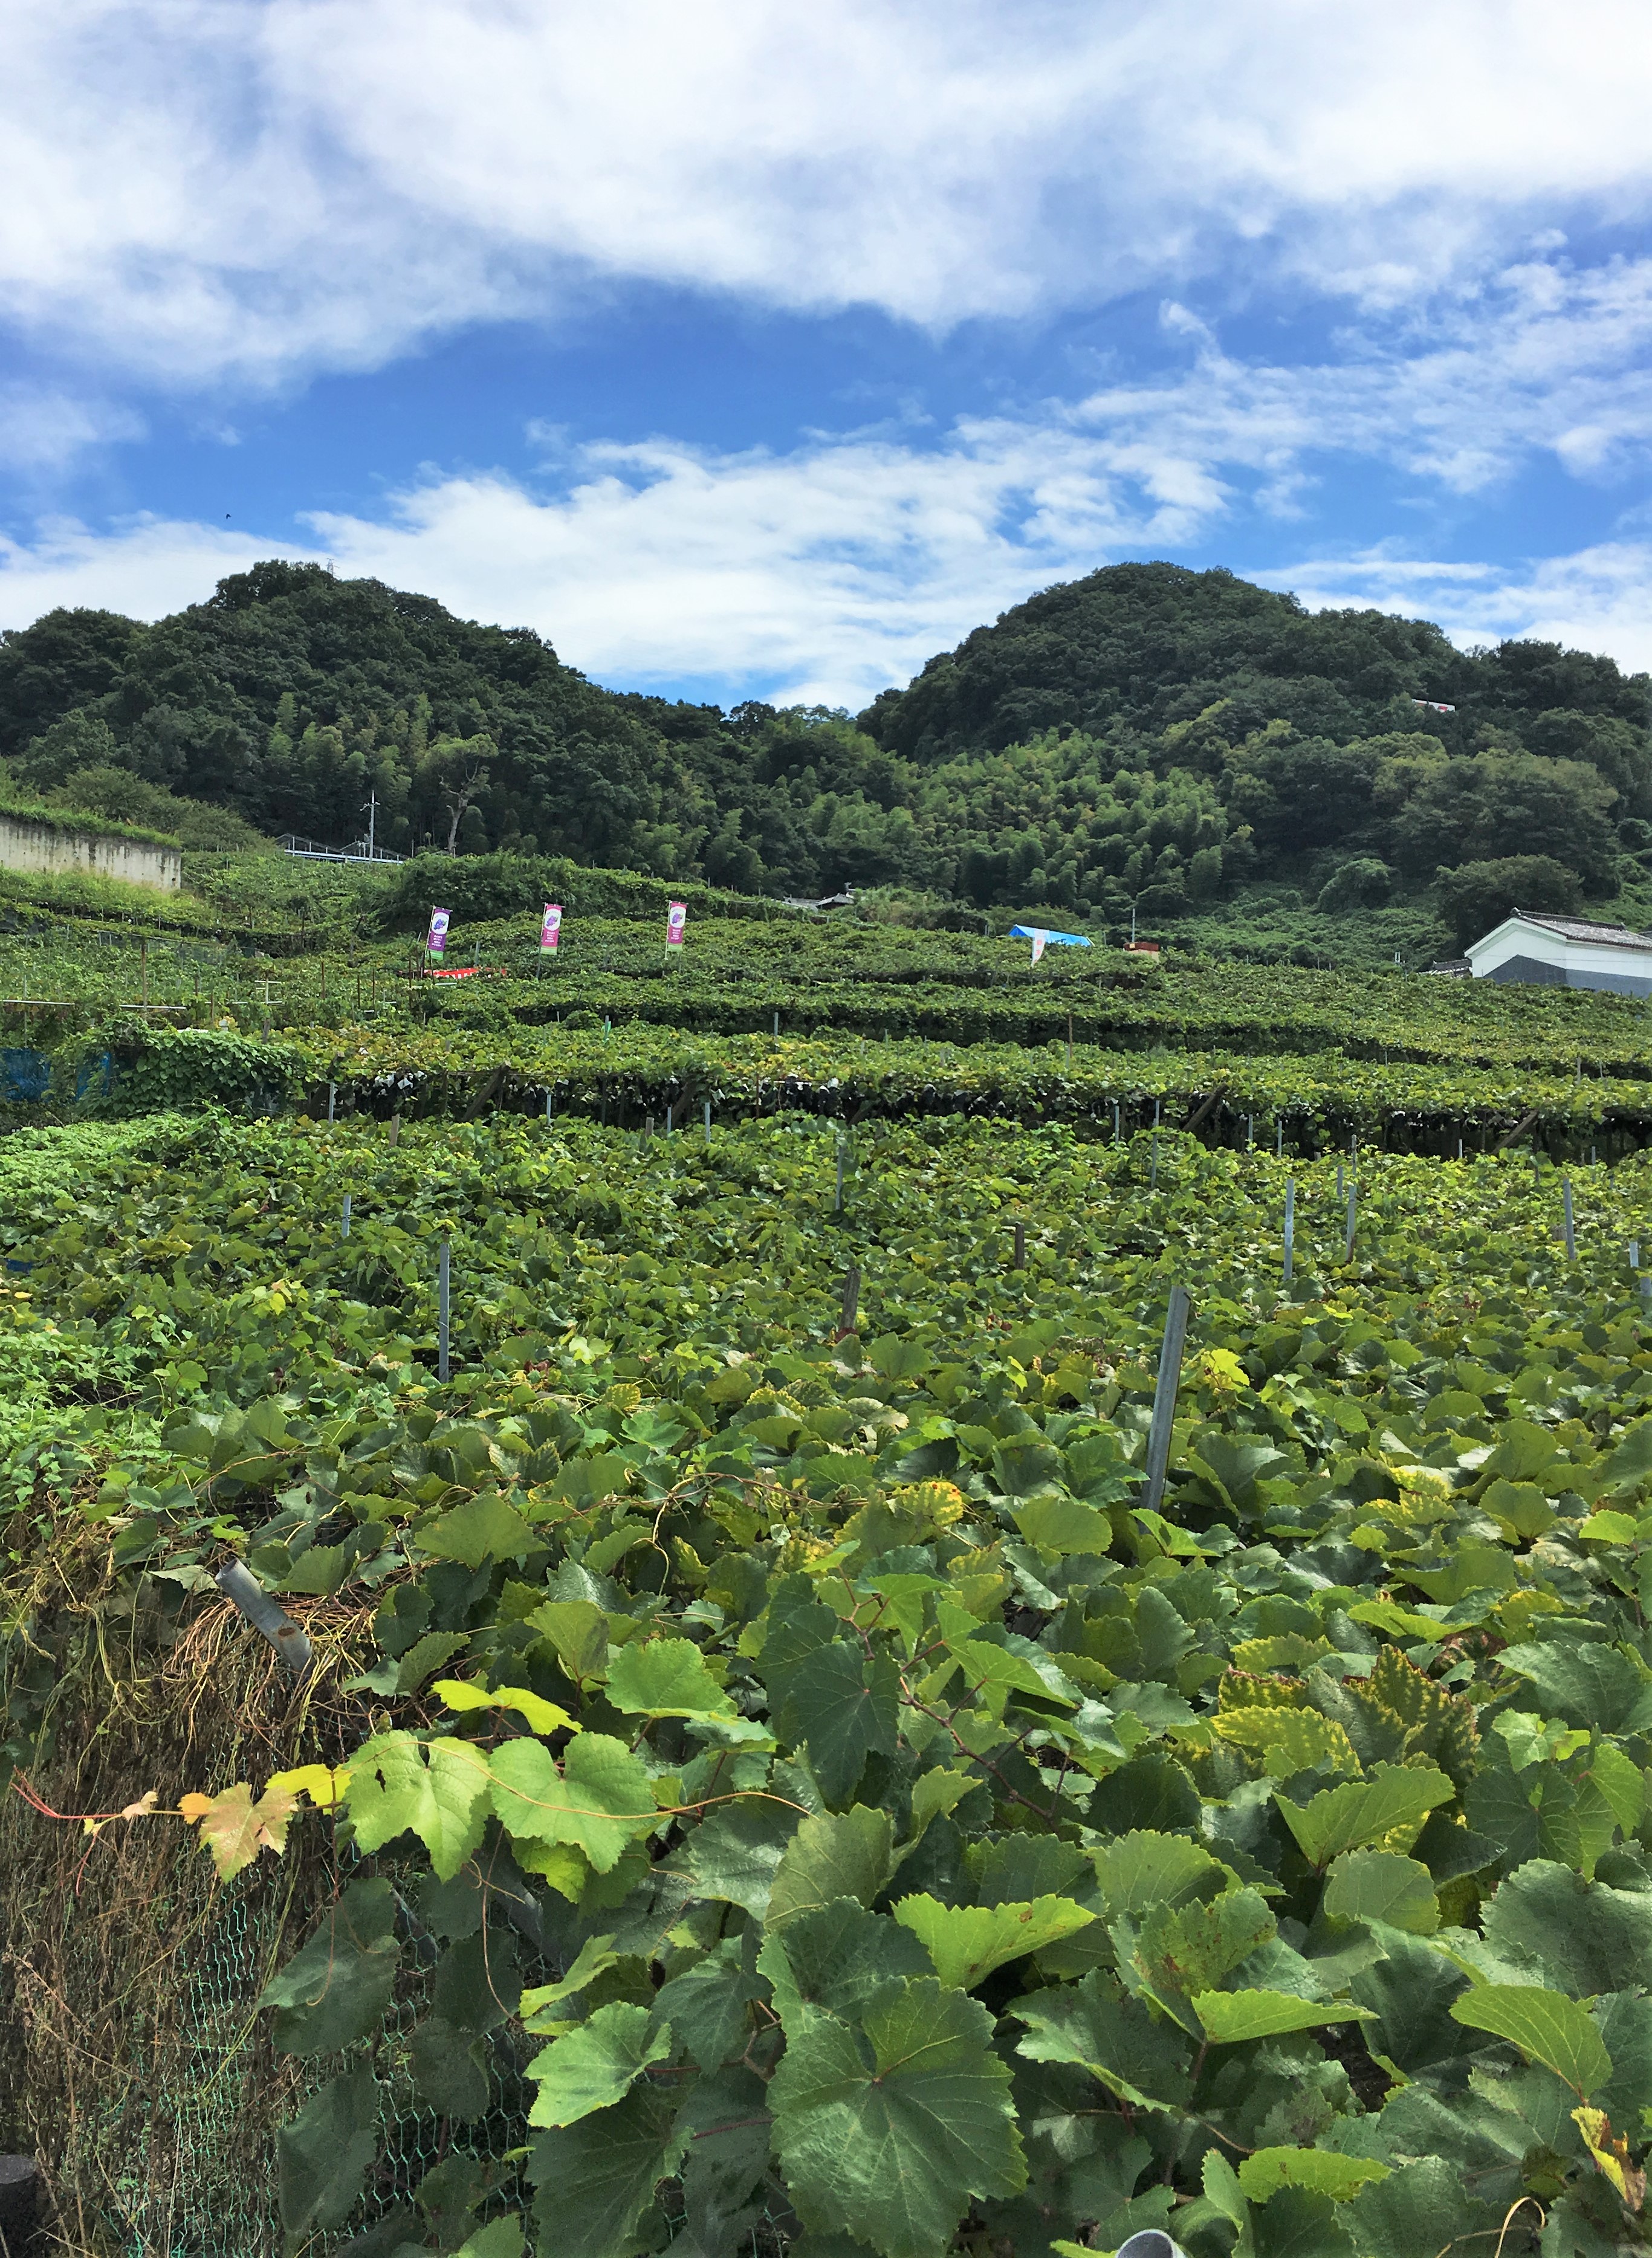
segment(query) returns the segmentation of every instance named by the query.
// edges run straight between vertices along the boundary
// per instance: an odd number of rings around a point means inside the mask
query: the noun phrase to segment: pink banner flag
[[[544,910],[539,944],[541,953],[555,953],[559,947],[563,912],[560,904],[545,904]]]
[[[668,905],[666,942],[667,947],[680,947],[684,945],[687,912],[687,905],[680,902],[673,902]]]
[[[1036,964],[1039,962],[1046,948],[1049,937],[1047,931],[1034,929],[1031,934],[1031,963]]]
[[[433,908],[427,936],[426,948],[429,953],[438,955],[444,953],[450,923],[450,912],[445,908]]]

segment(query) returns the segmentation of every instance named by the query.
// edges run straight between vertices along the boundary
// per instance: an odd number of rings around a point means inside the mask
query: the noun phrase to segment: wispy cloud
[[[1506,460],[1533,438],[1515,408],[1500,425],[1476,389],[1442,410],[1441,385],[1418,380],[1413,415],[1382,419],[1356,386],[1335,404],[1329,372],[1235,371],[1209,351],[1178,382],[1051,407],[1039,418],[966,419],[933,440],[880,432],[815,437],[789,452],[723,451],[662,437],[641,445],[561,448],[545,479],[435,474],[393,496],[380,517],[312,512],[298,543],[147,518],[103,533],[61,521],[43,527],[33,543],[0,546],[0,622],[19,625],[54,603],[93,603],[151,616],[207,595],[215,579],[271,551],[334,560],[337,570],[433,593],[462,614],[534,626],[596,679],[719,697],[857,704],[1035,589],[1124,556],[1176,554],[1225,525],[1246,541],[1292,490],[1314,446],[1387,453],[1401,460],[1470,433],[1489,459]],[[1530,632],[1652,664],[1652,545],[1629,539],[1516,565],[1431,560],[1392,545],[1257,572],[1315,605],[1363,603],[1435,617],[1465,643]],[[1556,451],[1571,424],[1559,414],[1542,427]],[[1403,400],[1403,373],[1389,370],[1389,390]]]
[[[1355,557],[1321,558],[1256,575],[1264,584],[1289,588],[1312,608],[1368,606],[1402,614],[1434,618],[1463,647],[1491,644],[1508,636],[1529,636],[1575,649],[1607,651],[1631,671],[1652,671],[1652,543],[1614,541],[1570,554],[1506,565],[1433,560],[1376,552]]]

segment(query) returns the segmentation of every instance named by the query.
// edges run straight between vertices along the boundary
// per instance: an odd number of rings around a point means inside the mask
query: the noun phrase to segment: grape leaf
[[[348,1766],[331,1767],[315,1762],[270,1776],[265,1789],[266,1799],[274,1791],[307,1797],[319,1809],[334,1809],[340,1801],[348,1777]]]
[[[925,1893],[902,1898],[893,1908],[894,1920],[915,1934],[927,1949],[942,1984],[968,1992],[996,1969],[1089,1926],[1095,1917],[1071,1899],[1050,1894],[1030,1901],[1003,1903],[990,1907],[947,1907]]]
[[[530,1625],[552,1644],[567,1676],[578,1686],[603,1674],[609,1647],[607,1617],[602,1609],[588,1600],[545,1601],[528,1619]]]
[[[1147,1993],[1191,2030],[1196,2027],[1187,2021],[1187,2003],[1193,1992],[1212,1991],[1250,1953],[1274,1935],[1276,1921],[1257,1891],[1247,1888],[1226,1890],[1207,1904],[1195,1900],[1180,1907],[1154,1906],[1138,1924],[1122,1919],[1110,1925],[1120,1970],[1129,1989]]]
[[[506,2212],[475,2229],[454,2254],[454,2258],[524,2258],[525,2237],[519,2219]]]
[[[228,1880],[246,1869],[263,1849],[284,1851],[288,1823],[297,1804],[297,1793],[272,1782],[256,1802],[246,1783],[238,1783],[214,1798],[193,1793],[182,1797],[179,1808],[185,1820],[198,1827],[200,1845],[210,1852],[220,1879]]]
[[[675,2037],[701,2070],[715,2070],[742,2046],[750,2001],[760,1995],[761,1988],[748,1973],[747,1949],[756,1938],[749,1930],[744,1937],[723,1937],[708,1955],[669,1979],[654,1996],[656,2015],[669,2023]]]
[[[1340,1853],[1373,1843],[1403,1827],[1420,1827],[1429,1810],[1453,1799],[1456,1790],[1444,1773],[1432,1767],[1378,1764],[1367,1781],[1349,1783],[1318,1793],[1303,1807],[1278,1792],[1273,1800],[1308,1862],[1321,1870]]]
[[[1329,1866],[1321,1905],[1328,1919],[1377,1921],[1418,1934],[1430,1934],[1440,1926],[1440,1911],[1429,1871],[1414,1859],[1397,1854],[1360,1849],[1342,1855]]]
[[[606,1691],[609,1702],[623,1713],[656,1717],[693,1718],[732,1716],[737,1713],[731,1697],[716,1682],[694,1642],[681,1638],[660,1638],[646,1641],[634,1640],[620,1650],[608,1673]]]
[[[277,2009],[273,2038],[277,2050],[303,2057],[337,2051],[367,2034],[381,2020],[390,1999],[400,1949],[395,1935],[395,1902],[390,1885],[382,1880],[352,1883],[302,1947],[267,1984],[256,2004],[261,2009]]]
[[[1175,1907],[1193,1896],[1201,1881],[1221,1871],[1218,1862],[1206,1849],[1186,1837],[1148,1830],[1136,1830],[1121,1836],[1094,1853],[1096,1873],[1110,1919],[1143,1914],[1156,1906]]]
[[[468,1742],[448,1738],[421,1741],[405,1731],[394,1731],[374,1737],[352,1757],[345,1802],[358,1849],[371,1853],[405,1831],[414,1832],[425,1843],[438,1878],[450,1880],[480,1844],[486,1816],[489,1777],[487,1756]]]
[[[1472,1987],[1454,2001],[1449,2012],[1457,2022],[1507,2040],[1531,2061],[1542,2063],[1585,2099],[1610,2078],[1613,2064],[1607,2049],[1586,2009],[1567,1995],[1535,1985],[1487,1985]]]
[[[650,1779],[641,1762],[617,1739],[586,1732],[568,1743],[560,1771],[540,1742],[523,1738],[510,1742],[495,1752],[491,1770],[494,1811],[509,1833],[525,1841],[567,1843],[581,1850],[599,1875],[613,1870],[628,1842],[652,1832],[659,1821]]]
[[[586,1938],[563,1978],[550,1984],[524,1990],[520,1996],[517,2008],[530,2032],[534,2019],[578,1995],[623,1956],[610,1949],[615,1939],[611,1934]]]
[[[538,1541],[524,1516],[495,1492],[475,1495],[438,1518],[419,1523],[412,1534],[420,1549],[435,1558],[456,1560],[474,1570],[488,1559],[522,1561]]]
[[[790,2198],[806,2226],[817,2232],[844,2231],[868,2243],[886,2258],[937,2258],[973,2197],[1005,2197],[1017,2192],[1027,2178],[1006,2067],[991,2049],[993,2018],[979,2004],[928,1978],[906,1982],[870,2006],[859,2029],[817,2008],[807,2013],[769,2086],[775,2152],[786,2172]]]
[[[1386,2177],[1390,2167],[1371,2159],[1345,2155],[1321,2148],[1269,2147],[1254,2151],[1239,2163],[1236,2178],[1248,2200],[1263,2204],[1285,2187],[1301,2187],[1342,2201],[1353,2196],[1367,2183]]]
[[[765,1916],[780,1864],[798,1825],[798,1814],[779,1800],[754,1800],[722,1805],[693,1828],[657,1871],[684,1881],[695,1896],[725,1900],[741,1907],[758,1920]]]
[[[483,2062],[482,2041],[473,2033],[456,2027],[439,2015],[431,2013],[416,2027],[409,2043],[409,2067],[415,2087],[424,2104],[438,2115],[465,2122],[474,2121],[487,2111],[489,2086]]]
[[[549,1736],[564,1728],[578,1732],[580,1729],[562,1708],[521,1686],[506,1686],[491,1692],[469,1681],[444,1679],[436,1681],[431,1689],[450,1710],[462,1714],[485,1708],[501,1708],[520,1713],[536,1735]]]
[[[1354,2196],[1348,2211],[1361,2258],[1435,2258],[1435,2252],[1452,2258],[1470,2258],[1470,2254],[1485,2252],[1496,2258],[1496,2241],[1506,2221],[1507,2198],[1490,2205],[1474,2195],[1463,2169],[1453,2161],[1430,2155],[1396,2166],[1385,2179],[1371,2182]]]
[[[380,2089],[365,2064],[331,2079],[277,2134],[279,2203],[281,2222],[290,2247],[311,2233],[338,2226],[353,2206],[376,2152]]]
[[[647,2066],[669,2058],[672,2039],[668,2024],[657,2027],[649,2008],[626,2001],[615,2001],[597,2009],[583,2024],[548,2045],[527,2064],[526,2073],[539,2087],[529,2113],[529,2124],[538,2127],[566,2127],[621,2100]]]
[[[893,1657],[882,1651],[871,1657],[846,1640],[837,1640],[808,1654],[794,1674],[787,1714],[799,1738],[807,1742],[810,1763],[827,1802],[837,1806],[853,1793],[870,1752],[893,1753],[895,1746],[900,1676]]]
[[[843,1814],[821,1814],[809,1816],[800,1824],[780,1860],[768,1900],[766,1923],[771,1935],[798,1914],[848,1896],[868,1905],[886,1884],[893,1869],[893,1824],[887,1813],[857,1805]]]
[[[1366,2011],[1348,2003],[1324,2004],[1263,1988],[1232,1992],[1200,1992],[1191,2001],[1207,2040],[1213,2044],[1238,2043],[1363,2018]]]
[[[1617,1733],[1643,1731],[1652,1722],[1652,1682],[1632,1659],[1615,1647],[1595,1642],[1545,1643],[1534,1640],[1508,1649],[1499,1658],[1504,1669],[1527,1680],[1549,1714],[1574,1727]]]
[[[1018,1999],[1006,2012],[1029,2027],[1017,2051],[1030,2060],[1080,2066],[1133,2107],[1178,2107],[1188,2097],[1191,2048],[1174,2025],[1156,2017],[1145,2006],[1122,1993],[1115,1979],[1100,1970],[1092,1970],[1079,1983],[1051,1987]]]
[[[692,2135],[679,2125],[675,2103],[638,2084],[618,2103],[565,2127],[540,2130],[534,2138],[527,2170],[538,2189],[535,2205],[541,2247],[560,2258],[624,2258],[659,2243],[644,2224],[658,2183],[678,2169]]]
[[[1025,1538],[1042,1551],[1065,1555],[1108,1553],[1114,1539],[1111,1522],[1093,1506],[1072,1497],[1045,1496],[1034,1499],[1015,1510],[1015,1520]]]
[[[933,1975],[933,1963],[917,1937],[887,1916],[871,1914],[855,1899],[841,1899],[790,1919],[782,1935],[769,1934],[757,1959],[758,1970],[772,1985],[774,2007],[788,2031],[801,2025],[808,2010],[818,2006],[845,2020],[854,2020],[874,1997],[902,1978]]]

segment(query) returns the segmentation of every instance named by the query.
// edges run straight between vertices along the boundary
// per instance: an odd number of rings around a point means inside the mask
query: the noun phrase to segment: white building
[[[1652,993],[1652,936],[1619,926],[1516,910],[1498,927],[1468,948],[1468,960],[1473,976],[1494,981],[1601,990],[1643,998]]]

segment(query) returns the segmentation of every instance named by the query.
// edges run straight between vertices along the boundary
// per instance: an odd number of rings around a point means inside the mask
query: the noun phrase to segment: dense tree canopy
[[[851,884],[916,888],[976,906],[1047,905],[1072,915],[1174,917],[1252,879],[1288,878],[1328,912],[1359,907],[1456,872],[1454,901],[1491,896],[1536,848],[1590,896],[1610,895],[1631,856],[1652,850],[1647,678],[1623,676],[1612,660],[1533,642],[1465,654],[1431,625],[1371,611],[1318,613],[1223,572],[1130,564],[1043,593],[976,632],[858,717],[822,708],[713,707],[604,691],[564,664],[536,633],[460,621],[432,600],[275,561],[223,581],[212,599],[150,627],[93,611],[59,611],[0,639],[0,751],[18,781],[66,796],[95,789],[112,813],[123,771],[148,787],[214,804],[260,827],[342,842],[362,833],[372,793],[382,844],[548,853],[757,891],[813,893]]]

